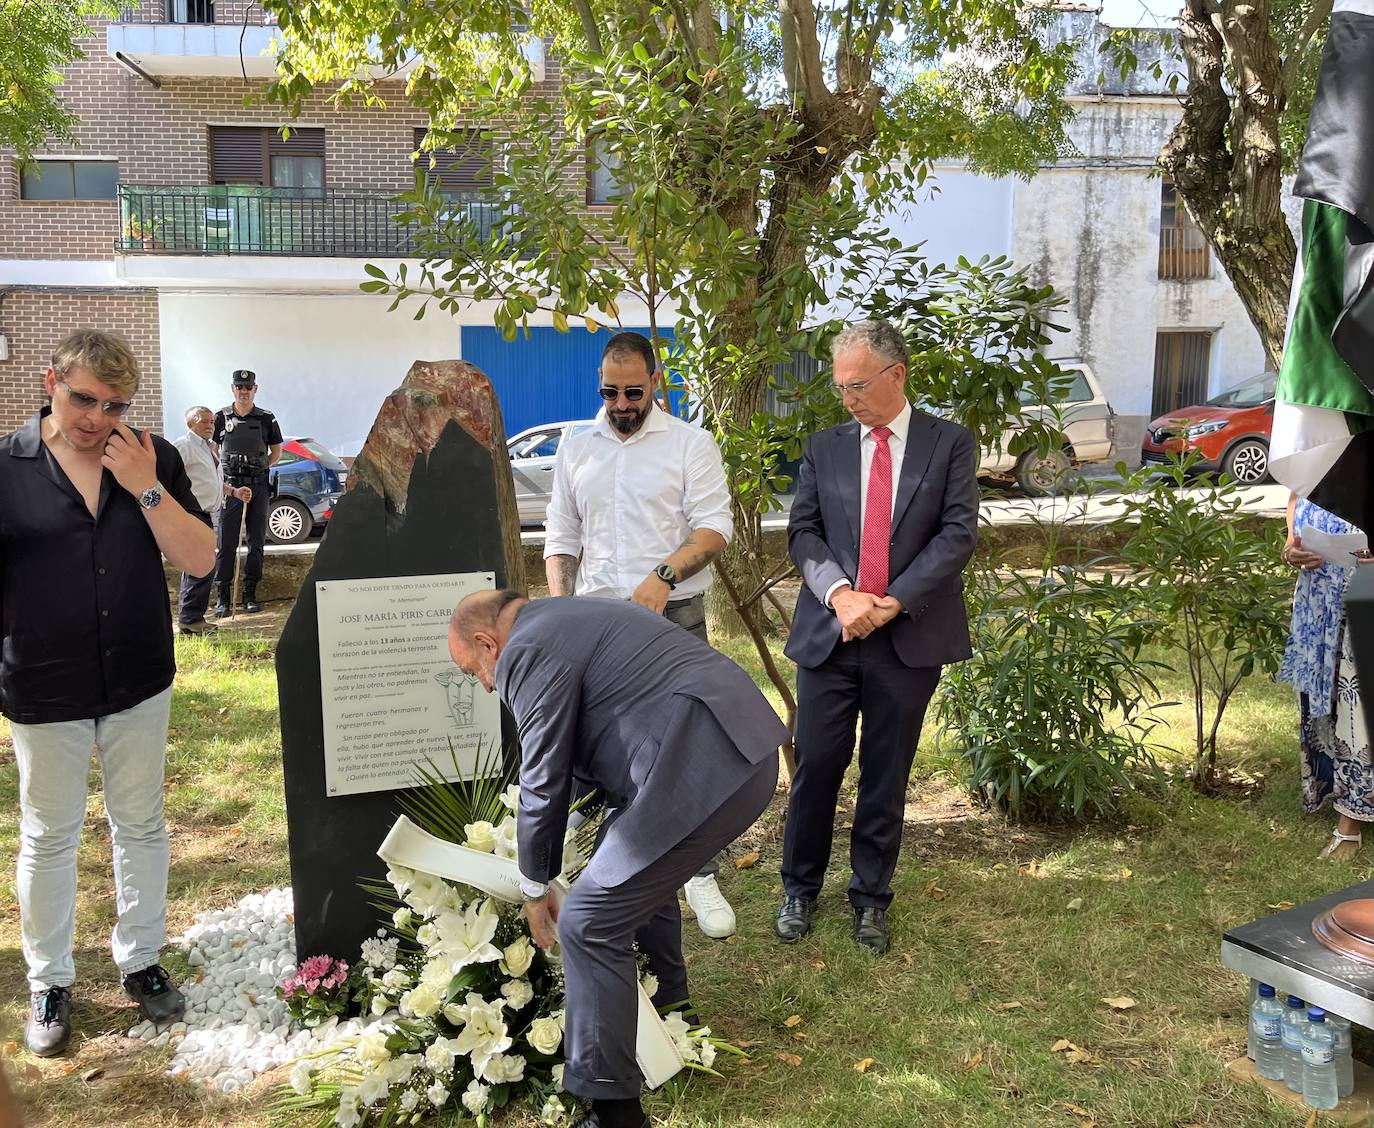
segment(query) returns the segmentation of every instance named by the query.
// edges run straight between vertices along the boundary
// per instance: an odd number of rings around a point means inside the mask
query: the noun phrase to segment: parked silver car
[[[1059,492],[1071,485],[1076,468],[1091,463],[1110,461],[1115,435],[1115,416],[1089,366],[1079,360],[1057,360],[1056,362],[1070,377],[1057,392],[1054,405],[1037,404],[1029,392],[1022,401],[1027,416],[1056,423],[1061,435],[1061,443],[1044,453],[1033,449],[1014,456],[1009,452],[1010,442],[1019,429],[1011,426],[1002,435],[1001,450],[983,450],[978,473],[983,475],[1010,478],[1025,492],[1037,496]]]
[[[543,424],[525,430],[508,439],[508,451],[516,493],[519,518],[522,525],[541,525],[545,520],[552,487],[556,456],[561,443],[570,436],[589,429],[594,425],[594,419]]]

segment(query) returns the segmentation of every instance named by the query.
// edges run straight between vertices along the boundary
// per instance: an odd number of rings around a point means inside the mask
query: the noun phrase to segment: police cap
[[[253,371],[245,369],[235,370],[232,374],[232,385],[236,387],[252,387],[256,386],[256,376]]]

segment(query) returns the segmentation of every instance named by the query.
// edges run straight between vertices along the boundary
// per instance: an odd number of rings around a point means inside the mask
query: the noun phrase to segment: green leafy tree
[[[1147,66],[1157,77],[1168,77],[1182,97],[1183,115],[1160,154],[1158,167],[1168,175],[1211,244],[1256,327],[1272,365],[1277,369],[1281,358],[1297,244],[1281,209],[1284,174],[1293,172],[1304,139],[1333,0],[1184,0],[1178,23],[1178,59],[1156,57]],[[1142,43],[1151,34],[1134,31],[1114,35],[1107,48],[1124,75],[1142,65]]]
[[[85,57],[79,41],[90,34],[87,21],[95,17],[112,15],[117,9],[109,0],[0,0],[0,147],[11,149],[24,162],[49,139],[70,140],[77,117],[60,102],[61,68]]]

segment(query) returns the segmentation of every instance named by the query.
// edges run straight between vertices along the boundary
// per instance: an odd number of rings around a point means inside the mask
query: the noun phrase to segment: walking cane
[[[240,555],[246,540],[246,522],[248,505],[252,502],[250,496],[250,502],[241,502],[241,520],[234,553],[234,567],[231,591],[230,619],[235,621],[238,604],[242,567],[240,563]]]

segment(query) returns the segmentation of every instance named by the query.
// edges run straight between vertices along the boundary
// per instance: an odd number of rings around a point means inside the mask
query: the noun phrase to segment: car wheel
[[[282,544],[300,543],[308,539],[313,530],[313,518],[308,509],[300,502],[290,498],[280,498],[273,503],[268,519],[268,537],[273,543]]]
[[[1067,452],[1061,448],[1054,448],[1043,454],[1033,449],[1023,453],[1017,463],[1014,472],[1015,479],[1019,487],[1029,496],[1045,496],[1066,492],[1071,488],[1074,477],[1073,465]]]
[[[1223,471],[1237,482],[1246,485],[1258,485],[1269,479],[1268,446],[1262,439],[1246,439],[1234,445],[1227,453],[1223,461]]]

